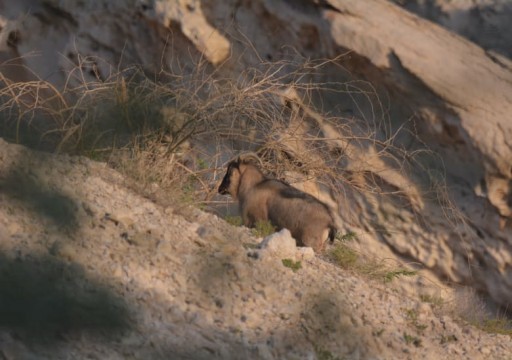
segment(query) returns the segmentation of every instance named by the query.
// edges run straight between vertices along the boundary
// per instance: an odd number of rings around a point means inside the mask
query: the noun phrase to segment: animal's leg
[[[243,209],[242,214],[242,218],[245,226],[250,227],[254,227],[257,221],[268,221],[268,214],[265,207],[259,203],[253,204],[255,203],[246,203]]]
[[[329,229],[327,228],[320,232],[316,231],[307,231],[304,233],[303,240],[304,246],[308,246],[313,248],[316,253],[322,252],[329,235]]]

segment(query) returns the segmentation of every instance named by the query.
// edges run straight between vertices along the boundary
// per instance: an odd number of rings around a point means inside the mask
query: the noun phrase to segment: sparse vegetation
[[[265,237],[272,234],[276,232],[275,228],[270,221],[266,220],[268,221],[258,221],[255,223],[255,227],[251,230],[252,234],[257,237]]]
[[[411,344],[415,346],[415,347],[419,347],[422,345],[422,341],[418,337],[410,335],[405,332],[403,334],[403,338],[406,343],[406,344],[411,345]]]
[[[406,309],[405,311],[407,319],[414,322],[418,320],[417,319],[418,315],[416,310],[414,309]]]
[[[414,324],[417,329],[417,330],[422,331],[426,330],[428,327],[428,325],[424,324],[416,323]]]
[[[241,226],[243,223],[241,216],[228,216],[224,217],[224,220],[230,224],[234,226]]]
[[[216,190],[210,181],[218,176],[219,154],[202,153],[191,145],[192,141],[206,137],[224,144],[237,140],[237,150],[258,150],[268,171],[281,179],[286,172],[294,172],[308,179],[316,178],[341,196],[346,185],[362,192],[387,194],[387,190],[365,175],[369,169],[352,169],[350,173],[364,176],[341,176],[331,165],[347,159],[347,154],[359,154],[358,147],[363,145],[365,160],[356,155],[360,164],[370,164],[377,174],[385,165],[379,158],[394,159],[401,171],[415,162],[414,157],[393,145],[394,134],[387,134],[388,139],[378,138],[378,151],[368,152],[363,142],[376,140],[375,127],[380,123],[388,128],[385,108],[371,84],[362,81],[346,83],[342,81],[325,83],[310,81],[329,67],[338,67],[338,59],[314,62],[303,59],[302,65],[299,60],[264,63],[246,70],[235,79],[221,77],[205,63],[198,63],[191,73],[173,73],[163,70],[154,78],[148,78],[142,69],[134,67],[106,74],[101,79],[87,71],[103,61],[97,58],[79,57],[79,64],[70,72],[66,88],[59,89],[43,79],[22,84],[0,76],[0,131],[7,140],[47,150],[86,155],[96,160],[105,161],[131,178],[136,186],[148,193],[153,193],[157,187],[162,190],[158,198],[174,199],[186,189],[185,203],[211,204]],[[362,119],[348,119],[340,114],[323,114],[314,98],[330,94],[337,96],[341,94],[372,109],[371,115]],[[314,129],[325,128],[330,134],[323,137],[314,132],[289,133],[286,129],[296,120]],[[355,233],[347,233],[340,240],[355,238]],[[298,141],[304,146],[299,152],[293,144]],[[351,126],[357,127],[357,135],[352,134]],[[332,145],[340,151],[327,150]],[[196,177],[190,182],[189,175]],[[415,150],[415,155],[423,152]]]
[[[282,259],[282,262],[284,266],[290,268],[293,272],[297,272],[298,270],[302,268],[301,262],[299,261],[294,261],[291,259]]]
[[[0,137],[46,151],[83,155],[105,163],[122,173],[108,195],[119,195],[112,207],[100,193],[84,201],[70,191],[73,205],[67,213],[78,213],[76,229],[53,235],[53,227],[65,228],[42,214],[43,232],[31,235],[21,227],[33,222],[27,213],[20,226],[14,221],[4,231],[15,249],[36,245],[31,253],[47,253],[42,243],[60,243],[67,235],[83,248],[80,259],[88,276],[102,278],[133,303],[135,333],[156,318],[155,330],[187,335],[190,329],[166,324],[199,325],[206,338],[214,332],[221,348],[230,348],[219,341],[224,339],[239,347],[240,339],[265,356],[264,341],[271,347],[299,338],[309,355],[321,359],[336,359],[330,351],[354,357],[379,356],[378,351],[407,350],[409,358],[420,353],[413,348],[438,343],[440,333],[427,337],[427,325],[440,330],[439,322],[421,322],[430,312],[430,306],[398,311],[398,318],[407,319],[407,330],[380,328],[395,316],[404,288],[426,284],[406,278],[418,275],[414,268],[394,260],[402,254],[423,262],[449,280],[460,280],[498,296],[501,275],[492,266],[505,263],[491,231],[485,231],[481,219],[466,228],[465,219],[449,198],[455,198],[463,210],[473,196],[486,195],[491,201],[487,207],[502,210],[492,197],[496,193],[488,178],[495,175],[506,184],[509,166],[497,160],[498,144],[478,143],[472,131],[470,111],[460,104],[438,81],[423,81],[412,68],[407,46],[390,54],[350,52],[348,59],[306,60],[349,46],[335,38],[337,30],[304,17],[307,11],[288,2],[276,5],[261,3],[253,17],[254,6],[218,7],[215,2],[174,6],[172,13],[130,0],[129,13],[117,12],[121,20],[135,17],[140,26],[125,30],[119,20],[111,27],[107,17],[75,18],[75,10],[68,13],[62,2],[44,1],[35,15],[9,16],[0,30],[11,54],[26,54],[25,26],[38,25],[44,34],[55,34],[45,26],[66,22],[65,37],[58,41],[58,71],[48,70],[47,78],[60,79],[57,86],[28,72],[32,61],[6,61],[5,66],[27,65],[25,82],[16,82],[0,72]],[[339,207],[343,225],[358,230],[340,234],[326,257],[347,271],[317,272],[334,267],[314,258],[303,269],[300,261],[279,258],[295,275],[268,259],[263,250],[245,251],[256,247],[248,232],[262,238],[276,231],[270,222],[258,222],[253,230],[232,228],[212,217],[203,225],[201,212],[192,227],[174,212],[181,207],[214,210],[230,201],[217,195],[220,171],[229,155],[248,150],[261,155],[265,172],[329,200],[329,206]],[[129,41],[125,49],[116,49],[116,37],[106,37],[107,46],[88,34],[62,49],[72,32],[97,21],[121,34],[141,34],[154,49],[147,54]],[[237,16],[222,17],[224,13],[239,14],[251,23],[264,13],[262,29],[276,29],[276,35],[291,32],[275,10],[298,15],[302,23],[292,27],[300,40],[287,47],[242,33],[254,28],[253,23],[237,24]],[[470,305],[455,315],[487,332],[512,335],[512,322],[504,316],[494,315]],[[169,346],[157,340],[173,338],[162,332],[144,340],[152,349],[141,347],[142,353],[165,356]],[[20,160],[8,155],[0,182],[7,200],[15,191],[3,184],[11,169],[17,170]],[[117,192],[126,181],[154,202],[168,202],[169,208],[135,200],[135,194]],[[437,308],[448,308],[442,298],[422,294],[419,299]],[[19,330],[7,323],[6,342],[19,341]],[[409,102],[399,94],[426,93],[426,101]],[[396,252],[387,259],[372,256],[387,244]],[[174,352],[196,354],[197,345],[176,339],[185,345]],[[351,13],[340,10],[323,23],[335,24]],[[282,275],[296,282],[270,292]],[[120,221],[102,220],[103,212],[115,209]],[[111,65],[98,58],[86,57],[78,52],[107,54]],[[487,174],[481,160],[493,162],[497,174]],[[36,165],[19,178],[40,177]],[[223,352],[212,345],[199,350],[206,355]],[[175,20],[188,13],[195,16],[190,25]],[[441,344],[459,341],[455,335],[441,335]],[[242,217],[234,216],[225,219],[234,226],[243,225]],[[216,45],[225,43],[226,54],[217,58]],[[441,325],[450,332],[455,325],[444,317]],[[444,152],[439,156],[427,150],[430,143]],[[99,165],[84,161],[92,171],[105,172]],[[252,306],[262,314],[260,318],[244,311]],[[138,59],[145,62],[138,67],[122,69]],[[74,337],[89,340],[89,336],[73,329]],[[454,162],[465,168],[466,178],[457,172]],[[161,305],[166,319],[151,311]],[[359,278],[372,279],[378,286],[368,286]],[[95,4],[86,11],[106,8],[106,4]],[[86,260],[103,260],[101,269]],[[74,185],[67,183],[57,189],[75,190]],[[464,160],[467,146],[475,156]],[[388,48],[383,38],[375,48]],[[447,160],[449,171],[446,177],[442,160]],[[210,231],[209,226],[223,226],[222,231]],[[61,78],[62,70],[77,66]],[[244,37],[255,46],[243,46]],[[123,336],[112,335],[118,344]],[[180,54],[176,61],[167,54]],[[71,169],[58,175],[66,178]],[[8,216],[14,212],[6,203]],[[26,260],[15,254],[19,264]],[[464,240],[453,239],[458,232]],[[444,35],[436,30],[431,37]],[[362,78],[376,80],[372,85]],[[133,203],[134,211],[125,211]],[[488,54],[497,63],[502,61]]]
[[[342,242],[352,241],[353,240],[357,240],[357,234],[354,232],[350,231],[345,234],[338,233],[336,236],[336,239]]]
[[[473,288],[461,288],[456,293],[454,299],[443,306],[443,310],[452,316],[470,324],[486,332],[494,334],[499,334],[512,336],[512,320],[503,313],[492,313],[488,308],[478,293]]]
[[[318,346],[315,346],[314,348],[318,360],[342,360],[338,357],[337,357],[334,355],[329,351]]]
[[[497,316],[486,319],[481,322],[477,322],[472,324],[484,331],[489,333],[496,334],[507,335],[512,337],[512,320],[504,316]]]
[[[401,268],[397,269],[394,269],[386,272],[383,276],[383,279],[385,283],[390,282],[397,278],[401,276],[413,276],[417,275],[417,271],[415,271],[404,269],[399,269]]]
[[[440,344],[444,344],[453,342],[457,342],[458,340],[456,336],[452,334],[448,335],[442,335],[440,340]]]
[[[388,195],[377,178],[365,176],[369,169],[360,168],[362,176],[340,177],[327,163],[337,163],[346,153],[338,158],[323,150],[328,139],[309,134],[289,135],[286,141],[275,141],[275,133],[281,133],[298,114],[316,126],[322,124],[333,128],[335,136],[342,138],[345,145],[350,138],[356,144],[361,138],[374,139],[373,128],[353,139],[346,119],[322,118],[322,113],[317,113],[310,93],[318,91],[356,91],[346,89],[343,84],[331,84],[332,90],[327,90],[323,84],[297,82],[295,76],[318,70],[317,65],[309,64],[286,75],[278,75],[278,70],[291,64],[283,63],[267,64],[266,70],[248,69],[244,81],[214,78],[199,68],[196,73],[188,75],[165,74],[157,81],[148,79],[140,69],[133,68],[113,74],[104,80],[76,78],[71,73],[70,82],[78,85],[60,90],[43,80],[27,83],[17,83],[1,77],[0,131],[9,140],[44,149],[85,155],[95,160],[105,161],[131,179],[136,187],[148,195],[160,190],[158,200],[169,199],[173,204],[207,206],[216,192],[211,180],[216,178],[218,155],[195,153],[189,142],[196,137],[209,136],[240,141],[247,148],[257,146],[268,171],[280,178],[286,171],[297,172],[306,178],[317,177],[335,191],[347,186],[381,196]],[[357,272],[369,278],[389,283],[401,277],[415,276],[418,272],[363,256],[348,243],[357,241],[357,234],[351,231],[344,234],[338,234],[336,244],[327,256],[340,267]],[[379,141],[379,154],[365,162],[382,165],[378,156],[385,156],[400,164],[401,171],[415,161],[405,150],[393,148],[392,141]],[[511,333],[506,318],[486,321],[469,321],[488,331]],[[258,222],[252,232],[255,236],[266,237],[276,230],[270,222]],[[282,88],[292,89],[292,110],[282,108],[274,97],[282,97]],[[302,152],[294,151],[286,142],[298,140],[297,135],[305,146]],[[442,299],[424,296],[420,299],[437,306],[442,304]],[[226,221],[235,226],[243,224],[240,216],[226,217]],[[300,264],[282,263],[295,271]],[[311,154],[319,155],[326,162],[319,162]],[[400,194],[414,199],[418,194]],[[435,191],[442,191],[442,183],[438,186]],[[40,96],[42,87],[47,95]]]
[[[434,307],[441,307],[444,303],[444,301],[442,297],[435,296],[427,294],[421,294],[419,297],[422,302],[431,304]]]
[[[344,239],[343,241],[337,240],[334,246],[330,251],[328,256],[332,261],[343,269],[352,270],[369,278],[383,281],[384,283],[388,283],[402,276],[413,276],[417,275],[417,271],[409,270],[401,267],[395,268],[391,267],[382,261],[367,258],[360,256],[358,252],[348,245],[346,241],[354,239],[354,233],[349,233],[340,237]]]
[[[406,316],[409,321],[417,330],[421,332],[425,330],[428,326],[419,322],[418,319],[418,312],[414,309],[407,309],[405,310]]]
[[[385,330],[384,328],[380,328],[380,329],[372,331],[372,335],[378,337],[379,337],[383,334]]]
[[[354,267],[359,257],[356,251],[351,248],[342,242],[338,241],[330,252],[331,257],[337,265],[344,269],[350,269]]]

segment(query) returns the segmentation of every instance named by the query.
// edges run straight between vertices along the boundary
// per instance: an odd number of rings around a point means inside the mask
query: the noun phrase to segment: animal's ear
[[[241,159],[237,158],[236,159],[231,161],[228,165],[228,169],[230,169],[234,168],[238,169],[240,164],[240,160]]]
[[[250,164],[258,166],[262,166],[262,162],[260,158],[254,153],[246,153],[238,156],[237,160],[239,164]]]

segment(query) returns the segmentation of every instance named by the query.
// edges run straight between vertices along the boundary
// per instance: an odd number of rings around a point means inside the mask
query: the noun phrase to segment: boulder
[[[291,235],[288,229],[283,229],[280,231],[275,233],[268,236],[263,239],[259,246],[263,254],[269,254],[274,257],[281,259],[293,259],[294,261],[297,249],[295,239]]]

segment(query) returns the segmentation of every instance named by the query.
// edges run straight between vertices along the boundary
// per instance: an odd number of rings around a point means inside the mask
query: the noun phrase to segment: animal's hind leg
[[[256,222],[261,221],[266,221],[268,220],[268,216],[265,210],[247,206],[244,210],[242,214],[242,218],[244,225],[251,228],[255,226]]]
[[[312,248],[317,253],[322,252],[325,246],[325,243],[329,235],[329,229],[325,229],[325,230],[320,232],[316,231],[309,231],[304,234],[303,239],[304,246],[308,246]]]
[[[256,221],[252,215],[253,214],[245,213],[242,215],[243,224],[247,227],[251,228],[255,226]]]

